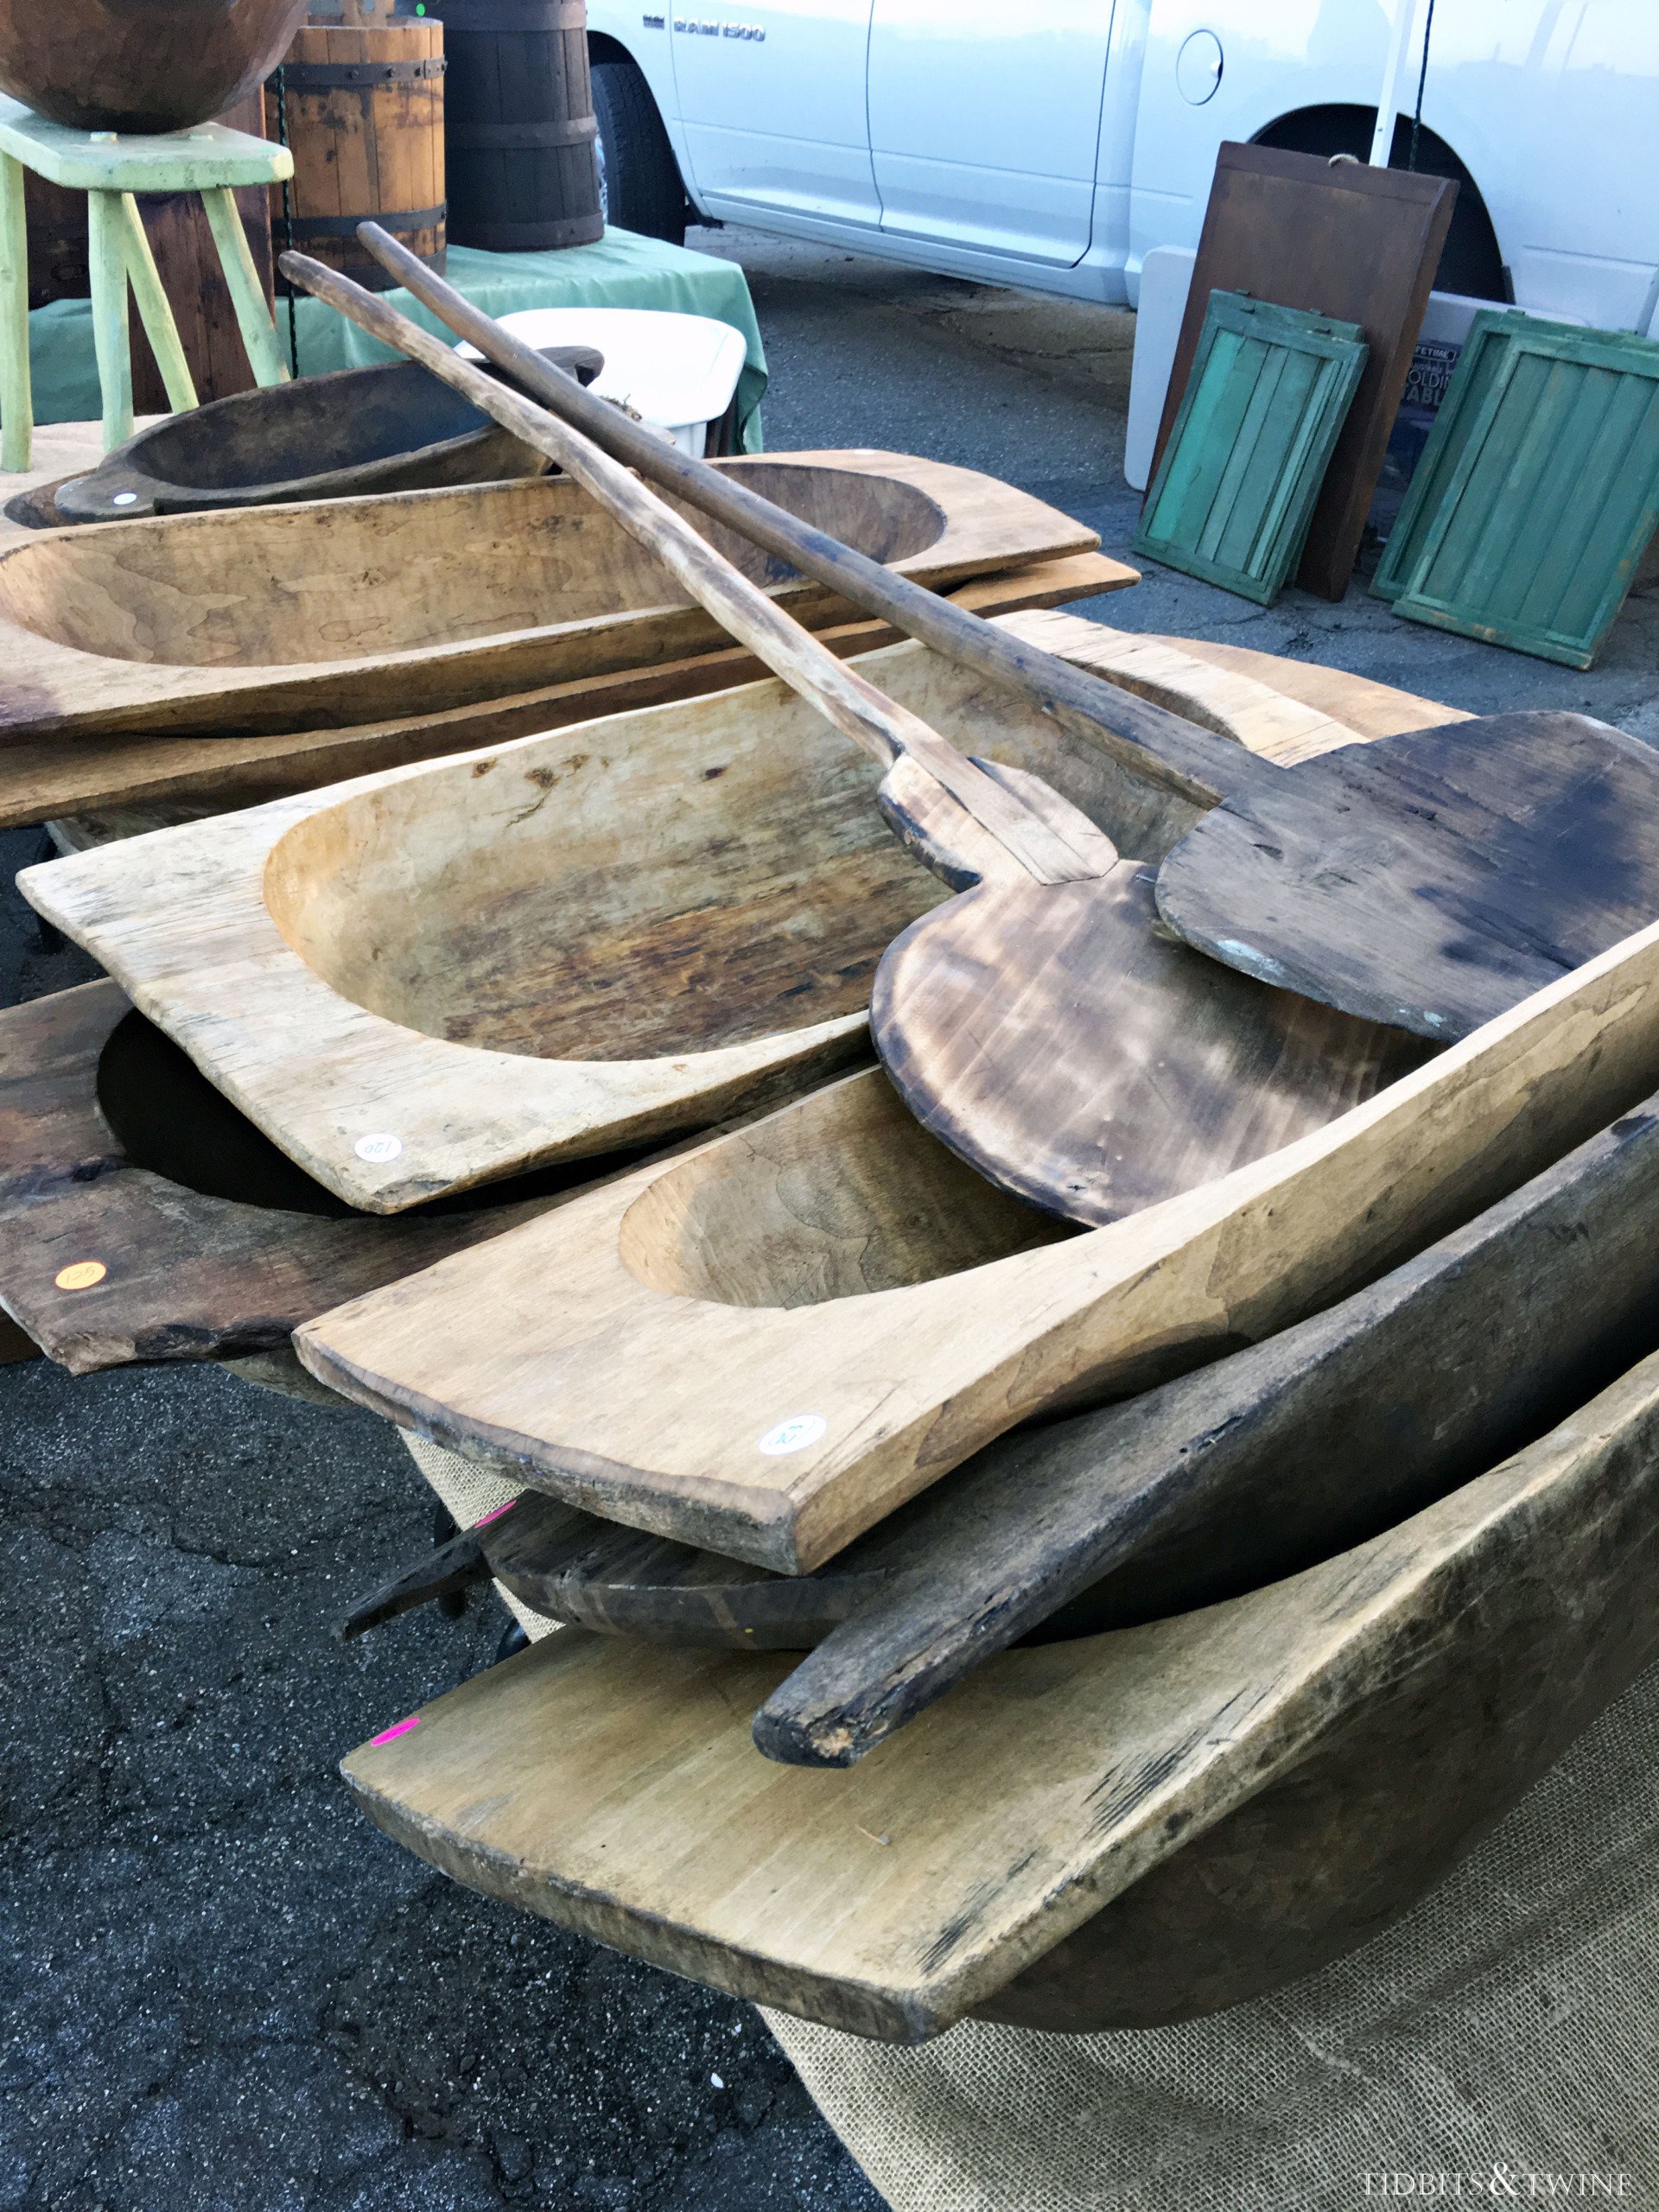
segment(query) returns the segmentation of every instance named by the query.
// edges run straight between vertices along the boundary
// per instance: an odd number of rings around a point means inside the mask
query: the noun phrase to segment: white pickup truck
[[[1154,246],[1195,245],[1219,142],[1247,139],[1309,152],[1369,153],[1392,11],[1382,0],[704,0],[694,14],[660,0],[588,0],[589,41],[609,219],[677,239],[690,214],[838,245],[934,271],[1135,306],[1142,257]],[[1651,329],[1659,307],[1659,0],[1435,0],[1425,72],[1419,69],[1427,9],[1420,4],[1392,160],[1405,166],[1421,73],[1417,166],[1459,179],[1459,207],[1437,283],[1443,289],[1524,302],[1604,327]]]

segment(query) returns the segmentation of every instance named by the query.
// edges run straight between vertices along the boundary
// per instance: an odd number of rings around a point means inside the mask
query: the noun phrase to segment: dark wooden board
[[[837,1564],[809,1576],[788,1577],[611,1522],[534,1491],[526,1491],[355,1603],[338,1630],[346,1640],[475,1580],[494,1577],[524,1607],[567,1624],[690,1648],[802,1650],[810,1648],[869,1599],[885,1574],[880,1565],[851,1573]]]
[[[1328,753],[1286,773],[1255,776],[1250,789],[1205,815],[1160,867],[1157,899],[1162,918],[1189,943],[1262,980],[1446,1042],[1462,1036],[1659,917],[1659,848],[1649,820],[1659,792],[1659,753],[1645,743],[1581,715],[1537,711],[1486,717]]]
[[[1328,469],[1295,578],[1300,587],[1324,598],[1340,599],[1350,578],[1459,188],[1443,178],[1347,163],[1260,146],[1225,142],[1221,145],[1153,462],[1154,480],[1185,390],[1211,290],[1242,291],[1271,302],[1357,323],[1370,347],[1367,365]]]
[[[181,1052],[135,1013],[115,983],[101,981],[0,1013],[0,1301],[51,1357],[79,1373],[135,1361],[212,1358],[283,1345],[300,1321],[534,1216],[560,1184],[516,1180],[460,1211],[387,1218],[356,1214],[310,1180],[218,1094]],[[58,1281],[65,1270],[97,1265],[105,1272],[83,1287]]]

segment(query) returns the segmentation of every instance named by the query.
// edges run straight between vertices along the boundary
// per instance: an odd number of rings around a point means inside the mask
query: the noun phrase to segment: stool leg
[[[0,153],[0,468],[10,473],[28,470],[32,460],[32,395],[29,351],[26,226],[23,168],[14,157]]]
[[[264,298],[264,292],[232,190],[222,187],[205,189],[201,195],[235,309],[242,338],[258,385],[266,387],[289,380],[291,373]]]
[[[88,192],[89,259],[94,337],[101,389],[103,438],[105,453],[121,445],[132,435],[133,416],[128,313],[128,283],[121,194],[96,188]]]
[[[169,405],[175,412],[194,410],[200,403],[177,327],[134,196],[130,192],[111,196],[119,201],[118,219],[123,233],[124,257],[134,298],[161,372]]]

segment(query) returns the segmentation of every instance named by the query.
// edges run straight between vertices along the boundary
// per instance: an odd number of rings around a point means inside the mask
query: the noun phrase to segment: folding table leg
[[[108,453],[132,435],[133,412],[129,333],[128,280],[122,193],[94,188],[88,193],[89,258],[94,340],[100,380],[104,450]]]
[[[32,460],[32,394],[29,355],[27,249],[23,168],[14,157],[0,153],[0,468],[10,473],[28,470]]]
[[[241,334],[258,385],[264,388],[289,379],[290,372],[264,297],[264,292],[232,190],[222,187],[204,189],[201,195],[235,309]]]
[[[134,195],[125,193],[110,197],[119,200],[118,220],[124,235],[124,257],[135,301],[162,376],[169,406],[175,411],[194,410],[200,403],[175,321]]]

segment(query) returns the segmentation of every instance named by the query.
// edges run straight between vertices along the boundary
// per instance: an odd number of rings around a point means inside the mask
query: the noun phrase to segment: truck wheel
[[[686,224],[686,194],[672,149],[643,73],[630,60],[594,62],[590,74],[595,117],[601,206],[607,223],[645,235],[683,245]]]

